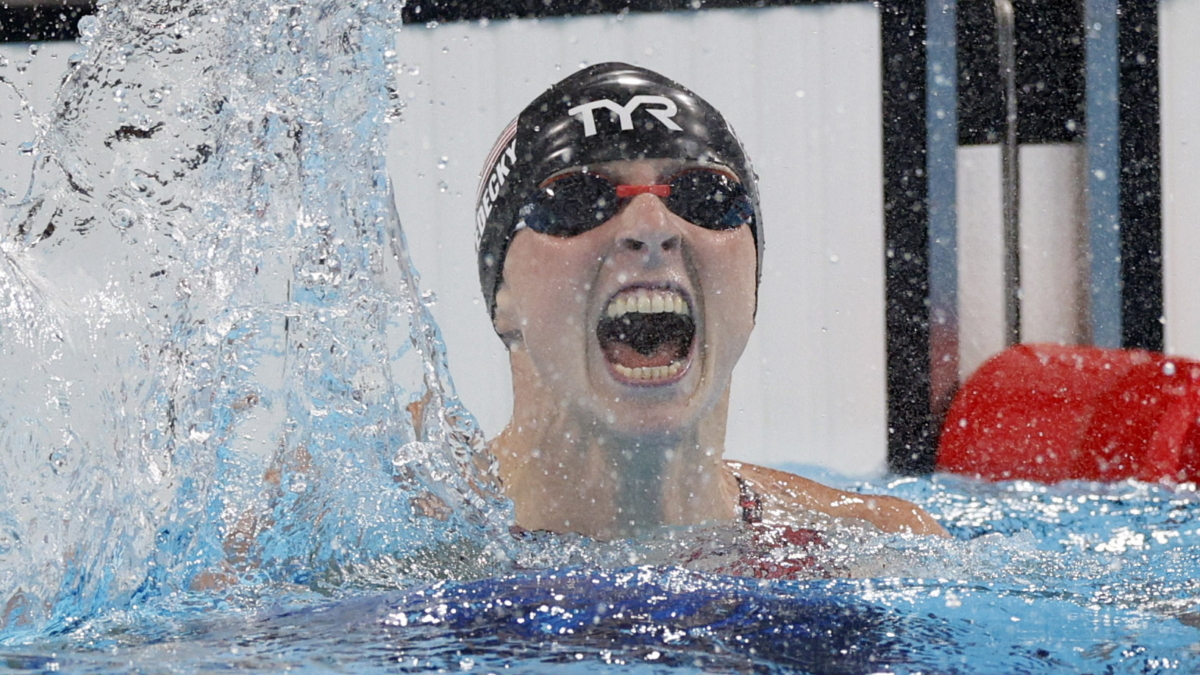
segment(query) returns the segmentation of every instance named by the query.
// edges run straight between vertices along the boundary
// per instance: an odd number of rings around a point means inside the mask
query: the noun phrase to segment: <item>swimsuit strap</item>
[[[734,474],[736,480],[739,488],[739,504],[742,514],[742,520],[748,524],[756,524],[762,522],[762,506],[760,497],[741,476]]]

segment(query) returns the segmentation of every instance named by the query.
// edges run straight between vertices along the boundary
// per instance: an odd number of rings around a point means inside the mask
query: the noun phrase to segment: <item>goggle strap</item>
[[[620,199],[627,199],[642,194],[648,193],[663,198],[669,197],[671,193],[671,189],[670,185],[655,184],[647,185],[625,185],[616,185],[616,196]]]

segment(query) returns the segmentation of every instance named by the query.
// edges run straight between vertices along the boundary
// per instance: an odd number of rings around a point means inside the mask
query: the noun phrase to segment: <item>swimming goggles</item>
[[[634,185],[616,184],[604,175],[582,171],[564,174],[551,180],[536,190],[518,212],[517,231],[525,227],[541,233],[564,238],[579,235],[597,227],[615,216],[629,199],[645,192],[660,197],[671,212],[697,226],[716,231],[732,230],[753,221],[753,203],[745,187],[729,173],[709,168],[691,168],[674,175],[666,184]]]

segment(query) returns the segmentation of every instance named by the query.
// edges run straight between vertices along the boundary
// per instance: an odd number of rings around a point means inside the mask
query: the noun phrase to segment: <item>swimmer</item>
[[[885,531],[946,535],[940,525],[921,508],[897,498],[846,493],[789,473],[723,459],[731,375],[754,326],[763,242],[755,175],[740,143],[719,112],[686,88],[651,71],[622,63],[604,63],[579,71],[542,93],[504,130],[486,162],[477,198],[478,262],[482,289],[495,329],[509,352],[515,406],[508,426],[491,442],[505,493],[514,502],[517,524],[524,529],[578,533],[601,540],[638,536],[658,528],[757,519],[765,509],[800,515],[810,512],[866,521]]]

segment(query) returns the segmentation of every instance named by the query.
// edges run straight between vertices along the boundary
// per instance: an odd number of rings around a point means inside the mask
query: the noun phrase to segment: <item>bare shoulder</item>
[[[805,509],[820,512],[836,517],[861,519],[869,522],[886,532],[904,532],[949,536],[945,529],[922,508],[905,500],[890,496],[858,494],[836,489],[794,474],[742,462],[727,462],[732,471],[749,484],[765,502],[764,506],[788,509]]]

